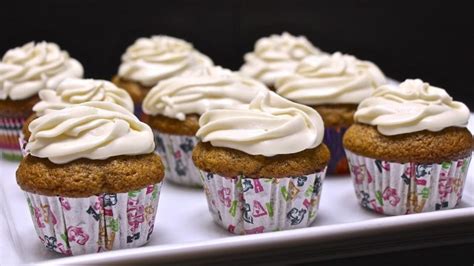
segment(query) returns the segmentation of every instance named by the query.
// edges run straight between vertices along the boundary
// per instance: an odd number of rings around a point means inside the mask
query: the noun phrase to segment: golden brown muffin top
[[[193,151],[193,159],[195,166],[204,171],[218,174],[225,177],[230,177],[242,175],[254,178],[266,177],[271,178],[276,178],[311,174],[321,170],[326,166],[329,160],[330,153],[326,145],[322,144],[313,149],[309,149],[293,154],[278,155],[271,157],[267,157],[260,155],[252,155],[233,149],[221,147],[214,147],[209,143],[199,142]]]
[[[137,82],[126,80],[116,75],[111,80],[116,86],[125,90],[130,94],[135,105],[141,105],[141,104],[147,93],[152,89],[151,85],[150,87],[144,86]]]
[[[357,154],[368,157],[389,161],[403,163],[409,162],[424,163],[440,163],[470,156],[474,146],[473,137],[467,128],[451,127],[446,128],[439,132],[423,131],[391,136],[386,136],[379,133],[376,127],[359,123],[355,123],[346,132],[343,138],[343,144],[345,148]]]
[[[153,129],[155,129],[163,133],[171,134],[180,135],[194,136],[199,128],[199,115],[195,114],[187,115],[184,121],[178,120],[179,119],[170,118],[159,114],[154,116],[149,115],[145,116],[144,121],[146,123]]]
[[[156,153],[132,156],[118,156],[103,160],[80,159],[64,164],[55,164],[44,158],[39,158],[29,155],[22,160],[16,173],[17,182],[23,190],[34,193],[47,196],[82,197],[87,197],[103,193],[121,193],[144,188],[148,185],[155,184],[161,182],[164,176],[164,168],[160,158]]]
[[[0,100],[0,114],[2,114],[2,116],[21,116],[25,117],[28,116],[33,113],[32,109],[35,104],[40,100],[38,96],[39,95],[36,95],[29,98],[21,100],[12,100],[10,99]]]
[[[321,105],[313,106],[313,107],[321,116],[324,122],[325,127],[348,127],[354,123],[354,114],[357,109],[357,104],[325,104]]]

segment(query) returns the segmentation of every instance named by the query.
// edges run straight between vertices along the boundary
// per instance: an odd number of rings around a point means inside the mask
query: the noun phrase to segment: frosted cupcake
[[[398,86],[389,85],[381,86],[373,92],[372,96],[361,102],[355,116],[356,123],[349,128],[343,138],[357,197],[363,207],[388,215],[398,215],[454,208],[461,198],[471,157],[473,145],[472,135],[466,128],[470,114],[469,110],[464,104],[455,101],[443,90],[418,80],[407,80]]]
[[[259,92],[268,90],[263,84],[255,80],[237,75],[229,70],[218,67],[204,67],[186,73],[182,75],[162,81],[147,94],[143,103],[144,113],[148,115],[147,122],[154,131],[158,152],[164,159],[167,179],[175,183],[192,186],[201,186],[202,184],[199,173],[192,161],[191,154],[196,141],[195,134],[199,128],[198,119],[206,111],[218,108],[238,108],[249,103]]]
[[[171,77],[179,75],[186,71],[197,67],[213,65],[212,61],[206,56],[195,49],[192,44],[177,38],[161,35],[145,38],[140,38],[136,40],[134,44],[127,48],[126,52],[122,57],[122,63],[119,68],[118,73],[112,80],[117,86],[125,89],[131,96],[135,103],[137,116],[141,116],[141,105],[144,98],[150,89],[160,81]]]
[[[259,39],[256,43],[253,52],[245,54],[244,59],[245,62],[240,71],[243,75],[254,78],[266,84],[269,88],[273,90],[277,79],[286,75],[293,73],[297,65],[301,60],[310,55],[318,55],[322,53],[315,47],[303,36],[294,36],[286,32],[282,34],[280,35],[271,35],[271,36]]]
[[[83,69],[81,64],[77,60],[70,58],[67,52],[61,50],[59,46],[53,43],[43,42],[37,43],[31,42],[22,46],[10,50],[5,53],[0,63],[0,153],[4,159],[21,159],[21,154],[18,139],[24,122],[31,114],[33,105],[39,101],[38,92],[47,89],[55,89],[60,82],[69,77],[82,77],[83,73]]]
[[[329,150],[322,142],[324,131],[323,121],[314,109],[287,100],[270,91],[258,94],[247,108],[230,110],[212,110],[205,113],[199,120],[200,128],[196,135],[201,139],[193,151],[193,161],[201,172],[210,212],[216,222],[231,233],[240,234],[251,234],[299,228],[310,226],[316,218],[326,166],[330,156]]]
[[[82,103],[93,101],[111,102],[121,106],[131,112],[134,112],[134,104],[129,94],[124,90],[115,86],[114,84],[108,81],[95,79],[86,79],[68,78],[63,81],[57,86],[56,90],[43,90],[39,92],[39,102],[33,106],[34,113],[26,120],[22,130],[23,135],[20,139],[28,140],[30,134],[28,127],[30,122],[38,117],[54,111],[59,110]],[[22,147],[27,143],[24,140]]]
[[[29,127],[31,134],[27,147],[29,154],[21,162],[16,174],[18,184],[25,193],[35,228],[39,239],[50,250],[67,255],[75,255],[100,252],[115,249],[131,248],[143,245],[150,239],[153,230],[163,172],[163,166],[159,156],[154,153],[153,133],[147,125],[141,122],[130,112],[116,104],[105,102],[89,102],[48,113],[32,121]]]
[[[328,168],[328,174],[347,174],[349,171],[342,143],[342,137],[349,126],[353,124],[353,116],[358,104],[363,100],[370,96],[372,91],[379,86],[386,83],[385,76],[376,65],[368,61],[362,61],[352,56],[339,53],[335,53],[331,55],[310,56],[300,62],[294,73],[281,78],[276,82],[276,92],[282,96],[293,101],[310,106],[316,109],[322,117],[325,124],[325,137],[323,141],[329,148],[331,152],[331,158]]]

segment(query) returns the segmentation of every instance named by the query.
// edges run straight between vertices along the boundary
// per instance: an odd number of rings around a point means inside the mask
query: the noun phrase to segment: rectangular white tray
[[[246,261],[261,262],[266,260],[299,262],[309,258],[313,260],[377,253],[394,250],[402,250],[435,245],[461,243],[474,240],[474,194],[473,165],[470,167],[462,201],[456,209],[436,212],[392,217],[387,217],[369,212],[358,205],[349,176],[337,177],[327,177],[324,182],[320,210],[315,223],[311,228],[244,236],[234,236],[214,224],[208,211],[204,194],[200,189],[181,188],[168,183],[164,185],[161,195],[155,228],[151,241],[146,247],[65,258],[44,248],[36,236],[23,193],[16,184],[15,175],[17,163],[0,160],[0,233],[3,238],[0,242],[0,264],[39,262],[63,264],[94,263],[124,263],[157,261],[164,263],[220,261],[232,259],[233,263]],[[474,123],[472,115],[470,125]],[[470,130],[474,132],[471,125]]]

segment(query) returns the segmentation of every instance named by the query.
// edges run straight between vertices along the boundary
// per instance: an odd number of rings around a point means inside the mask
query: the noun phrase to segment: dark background
[[[9,6],[2,9],[0,20],[1,30],[0,53],[32,40],[44,40],[56,42],[84,65],[87,77],[108,79],[117,71],[121,55],[136,38],[156,34],[166,34],[186,39],[214,60],[216,64],[237,70],[243,61],[243,54],[253,49],[254,42],[260,37],[284,31],[305,35],[318,47],[329,52],[340,51],[353,54],[360,58],[373,61],[389,76],[399,80],[407,78],[419,78],[446,89],[456,99],[464,101],[473,109],[474,105],[472,74],[474,54],[474,19],[470,1],[355,1],[351,0],[317,1],[288,0],[284,1],[241,1],[235,0],[223,1],[151,1],[43,0],[26,3],[21,1],[10,1]]]
[[[33,40],[39,41],[44,40],[56,42],[84,65],[87,77],[108,79],[117,71],[122,53],[136,38],[156,34],[166,34],[182,38],[194,43],[195,47],[212,58],[216,64],[236,70],[242,63],[244,53],[253,49],[254,42],[260,37],[284,31],[304,35],[318,47],[328,52],[341,51],[375,62],[388,76],[400,80],[407,78],[421,78],[432,84],[446,89],[454,98],[465,102],[474,110],[474,97],[471,92],[474,88],[473,76],[474,42],[474,19],[470,1],[354,1],[350,0],[316,1],[289,0],[285,1],[241,1],[235,0],[223,1],[152,1],[45,0],[32,2],[12,1],[2,4],[0,19],[1,30],[0,53]],[[427,262],[436,262],[447,256],[456,264],[464,260],[470,265],[473,246],[469,245],[424,250],[419,252],[407,252],[335,261],[342,265],[370,262],[390,262],[394,265],[413,260],[420,256]]]

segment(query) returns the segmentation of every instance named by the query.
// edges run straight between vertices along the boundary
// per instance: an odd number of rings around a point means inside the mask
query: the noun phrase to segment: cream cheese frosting
[[[178,75],[191,68],[202,66],[212,66],[213,63],[211,59],[193,48],[192,44],[180,39],[168,36],[159,35],[148,38],[139,38],[134,44],[127,48],[126,52],[122,57],[122,63],[119,68],[118,75],[128,80],[134,81],[146,86],[151,86],[155,85],[161,80]]]
[[[33,156],[41,158],[47,158],[52,162],[58,164],[64,164],[80,158],[86,158],[96,160],[103,160],[114,156],[148,154],[154,151],[154,140],[152,131],[150,127],[136,118],[131,112],[116,104],[108,102],[87,102],[46,114],[32,121],[29,126],[31,133],[26,149]]]
[[[312,108],[292,102],[268,90],[259,93],[246,109],[233,109],[212,110],[203,114],[199,121],[200,128],[196,135],[204,142],[209,142],[214,146],[232,148],[253,155],[273,156],[281,154],[293,154],[307,149],[314,148],[321,144],[324,134],[324,124],[319,114]]]
[[[462,103],[453,100],[444,89],[438,88],[426,83],[419,79],[408,79],[398,86],[392,85],[381,86],[374,91],[371,97],[361,102],[354,116],[356,122],[367,124],[375,126],[381,134],[390,136],[426,130],[436,132],[448,127],[466,127],[468,123],[470,112],[468,108]]]
[[[352,103],[356,104],[370,96],[372,91],[376,88],[387,83],[385,76],[376,65],[368,61],[359,60],[353,56],[342,54],[338,52],[331,55],[310,56],[301,61],[297,67],[294,73],[278,79],[275,86],[277,93],[286,98],[302,104],[310,105],[331,104]]]
[[[31,42],[22,46],[10,50],[5,53],[0,63],[0,99],[5,100],[8,98],[12,100],[19,100],[26,99],[35,95],[41,90],[46,89],[55,89],[60,82],[66,78],[71,77],[75,77],[79,78],[83,76],[83,67],[77,60],[70,58],[68,53],[60,49],[57,44],[48,42],[41,42],[37,43]]]
[[[280,35],[273,35],[259,39],[256,43],[253,52],[247,53],[244,57],[245,62],[239,71],[244,75],[254,78],[263,82],[267,85],[273,86],[277,79],[294,72],[297,65],[302,59],[310,55],[317,55],[321,53],[319,49],[315,47],[303,36],[294,36],[286,32]]]
[[[72,105],[93,101],[100,101],[111,102],[120,105],[132,113],[134,109],[134,105],[131,96],[124,90],[119,88],[112,83],[104,80],[86,79],[68,78],[61,82],[58,86],[56,90],[43,90],[39,92],[40,101],[33,108],[33,110],[39,117],[51,111],[59,110]]]
[[[221,67],[201,67],[201,68],[186,72],[182,75],[162,81],[155,86],[146,96],[143,103],[143,109],[146,114],[153,115],[160,114],[172,118],[180,120],[184,120],[187,114],[202,114],[208,110],[222,108],[238,108],[243,105],[248,105],[260,91],[267,91],[265,85],[258,81],[244,77]]]

